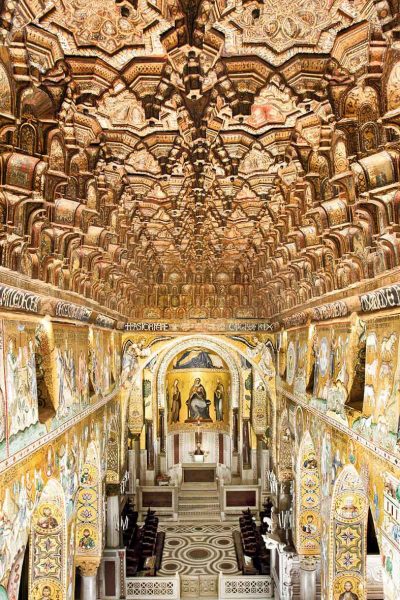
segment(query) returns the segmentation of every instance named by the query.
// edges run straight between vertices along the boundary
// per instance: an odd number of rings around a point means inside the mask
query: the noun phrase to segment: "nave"
[[[400,0],[0,0],[0,600],[216,600],[400,600]]]
[[[2,570],[9,583],[2,591],[10,598],[50,598],[74,597],[82,600],[148,598],[197,598],[226,600],[233,598],[320,599],[326,590],[340,590],[340,600],[397,598],[395,571],[400,495],[400,479],[395,476],[396,455],[365,435],[365,417],[352,408],[344,420],[322,397],[327,385],[331,394],[338,384],[334,374],[346,371],[355,359],[357,347],[346,353],[335,351],[329,373],[324,373],[328,325],[318,326],[320,348],[315,363],[307,366],[314,393],[301,398],[290,391],[304,385],[300,343],[297,347],[295,374],[291,374],[293,337],[273,334],[162,334],[115,333],[88,328],[88,350],[108,391],[104,396],[101,390],[81,405],[78,423],[74,418],[74,403],[66,405],[53,433],[39,435],[28,453],[23,437],[8,451],[14,465],[7,458],[2,501]],[[64,347],[76,336],[76,326],[43,319],[34,326],[49,338],[41,338],[43,350],[59,337]],[[73,374],[65,358],[53,381],[48,372],[44,379],[70,391]],[[29,430],[32,437],[47,413],[46,407],[38,405],[39,422]],[[43,384],[43,371],[35,369],[36,390]],[[14,373],[16,383],[23,374],[28,378],[28,366]],[[12,364],[14,348],[9,344],[6,369]],[[8,562],[15,548],[22,543],[15,563]],[[15,330],[28,334],[32,321]],[[353,385],[349,390],[351,396],[360,390]],[[111,348],[122,353],[116,361]],[[366,353],[366,367],[372,362]],[[380,368],[386,369],[383,356]]]

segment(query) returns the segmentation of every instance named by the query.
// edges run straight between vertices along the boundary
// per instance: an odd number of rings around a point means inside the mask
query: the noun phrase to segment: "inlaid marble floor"
[[[212,524],[208,525],[202,524],[178,524],[174,525],[164,524],[160,527],[166,534],[162,563],[158,576],[170,576],[176,573],[183,575],[217,575],[221,572],[225,574],[239,574],[232,534],[233,527],[228,524]]]

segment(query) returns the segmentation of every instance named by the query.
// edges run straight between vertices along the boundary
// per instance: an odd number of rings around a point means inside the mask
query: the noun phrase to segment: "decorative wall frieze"
[[[306,324],[311,314],[307,311],[302,311],[304,312],[299,312],[286,318],[282,320],[282,323],[285,329],[290,329],[288,328],[297,327]]]
[[[116,321],[102,314],[98,314],[94,320],[94,324],[100,327],[104,327],[107,328],[112,329],[116,326]]]
[[[361,310],[364,312],[372,312],[400,306],[400,284],[396,284],[391,286],[385,287],[369,293],[360,296]]]
[[[0,309],[5,309],[20,312],[73,320],[85,323],[91,323],[99,327],[111,329],[116,328],[118,324],[116,320],[95,311],[90,308],[80,305],[60,300],[57,301],[51,298],[36,294],[11,286],[0,284]]]
[[[13,310],[37,314],[41,312],[41,304],[42,298],[38,295],[5,285],[0,285],[0,307]]]
[[[193,331],[198,332],[221,332],[240,333],[274,332],[279,329],[279,323],[274,323],[252,319],[244,320],[230,320],[206,318],[195,320],[163,321],[153,321],[131,322],[125,323],[124,331],[135,332],[189,332]]]
[[[85,307],[79,306],[68,302],[60,301],[55,304],[54,316],[59,317],[67,318],[84,322],[89,322],[92,314],[92,310]]]
[[[328,304],[322,305],[318,307],[313,308],[311,312],[311,316],[313,321],[320,321],[343,317],[347,316],[349,310],[348,306],[345,301],[337,301]]]

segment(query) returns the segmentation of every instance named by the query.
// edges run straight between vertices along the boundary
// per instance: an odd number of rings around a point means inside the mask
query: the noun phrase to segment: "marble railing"
[[[148,600],[162,600],[166,598],[170,600],[180,600],[180,579],[178,573],[173,577],[141,577],[127,578],[125,583],[126,585],[126,599],[129,600],[133,599]]]
[[[249,485],[237,484],[239,485],[229,484],[225,485],[223,481],[220,480],[219,493],[221,512],[221,516],[224,521],[226,515],[233,515],[240,514],[242,510],[245,510],[249,508],[254,511],[259,511],[261,503],[261,486],[248,484]]]
[[[269,599],[274,597],[274,588],[272,580],[270,576],[232,576],[220,574],[219,577],[219,600],[232,600],[230,599],[244,600]]]
[[[178,518],[178,488],[176,485],[160,486],[140,486],[137,481],[136,486],[136,499],[137,509],[139,513],[139,519],[143,519],[146,512],[149,508],[156,510],[159,517],[171,516],[176,521]]]

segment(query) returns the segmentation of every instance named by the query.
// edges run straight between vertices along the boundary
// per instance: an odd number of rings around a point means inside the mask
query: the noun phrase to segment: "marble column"
[[[136,479],[140,481],[141,481],[142,476],[141,469],[141,459],[140,438],[140,434],[134,434],[133,439],[133,449],[135,460],[135,471]],[[135,488],[136,486],[136,480],[135,482]]]
[[[292,504],[291,485],[291,481],[284,481],[279,484],[278,506],[280,511],[287,510],[291,508]]]
[[[317,557],[300,557],[300,600],[316,600],[317,588],[316,590],[317,582],[317,568],[319,560]]]
[[[242,438],[242,459],[243,469],[251,469],[251,457],[250,436],[249,421],[248,417],[243,419],[242,428],[243,435]]]
[[[165,448],[165,414],[164,409],[159,408],[159,432],[160,446],[159,450],[161,454],[165,454],[166,449]]]
[[[265,448],[265,444],[263,440],[263,436],[257,435],[257,479],[261,479],[262,477],[262,455]]]
[[[262,491],[270,493],[271,491],[269,488],[269,483],[267,475],[270,469],[270,454],[268,449],[263,449],[261,456],[261,468],[260,466],[261,474],[261,481]]]
[[[88,560],[80,562],[79,566],[81,577],[81,587],[80,600],[97,600],[97,573],[99,565],[99,560],[91,561]]]
[[[118,494],[107,495],[107,517],[106,540],[106,544],[108,548],[119,548],[120,544],[120,498]]]
[[[146,419],[145,424],[145,432],[146,448],[147,466],[147,470],[154,470],[154,451],[153,428],[153,423],[150,419]]]
[[[135,493],[136,485],[136,461],[135,452],[133,449],[129,449],[128,452],[128,459],[129,481],[129,487],[128,489],[130,494],[131,494]]]
[[[237,454],[239,451],[239,419],[238,408],[233,408],[233,415],[232,434],[233,448],[233,452]]]

